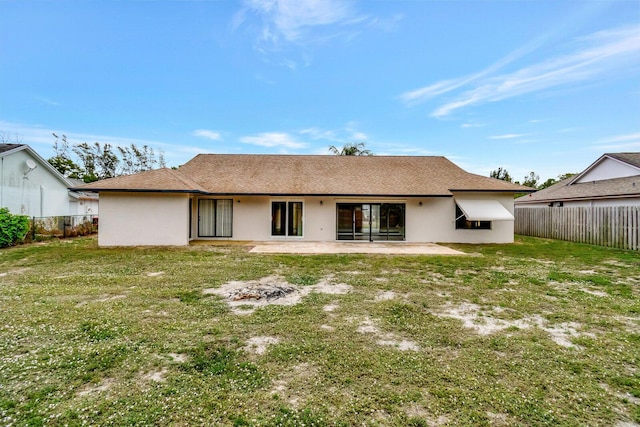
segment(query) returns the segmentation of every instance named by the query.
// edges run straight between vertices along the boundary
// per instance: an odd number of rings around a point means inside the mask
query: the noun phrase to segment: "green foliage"
[[[29,217],[22,215],[12,215],[7,208],[0,208],[0,247],[5,247],[12,246],[24,239],[29,229]]]
[[[365,142],[360,142],[358,143],[347,143],[340,149],[333,145],[329,146],[329,150],[333,155],[350,156],[369,156],[373,155],[372,151],[365,148]]]
[[[497,170],[493,170],[491,171],[489,176],[492,178],[498,179],[509,182],[512,182],[512,178],[507,170],[501,167],[500,166]]]
[[[540,179],[539,175],[532,171],[528,174],[528,175],[524,177],[524,181],[522,183],[523,186],[525,186],[533,188],[537,188]]]
[[[103,144],[96,142],[89,144],[85,142],[70,147],[66,135],[59,136],[54,133],[55,141],[53,146],[55,155],[47,161],[61,173],[68,178],[80,179],[87,183],[122,175],[135,173],[153,169],[157,167],[166,167],[162,150],[157,153],[150,147],[146,145],[139,147],[132,143],[130,147],[114,147],[107,143]],[[72,159],[72,154],[75,154],[76,160]]]

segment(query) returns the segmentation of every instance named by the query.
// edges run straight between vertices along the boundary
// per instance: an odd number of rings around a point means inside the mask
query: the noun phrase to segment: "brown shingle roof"
[[[185,176],[179,171],[166,168],[151,170],[131,175],[127,175],[98,181],[78,186],[71,189],[85,191],[145,191],[156,192],[160,191],[169,192],[204,192],[203,188],[189,177]]]
[[[393,196],[452,196],[451,191],[482,191],[525,192],[533,190],[518,185],[491,178],[468,173],[444,157],[349,156],[271,155],[234,155],[200,154],[175,171],[165,170],[173,173],[155,177],[134,175],[96,182],[82,188],[95,190],[148,191],[192,191],[196,190],[213,194],[316,195]],[[181,183],[172,175],[177,172],[180,177],[191,180],[191,184]]]
[[[568,184],[572,178],[568,178],[545,189],[529,195],[516,199],[515,203],[520,204],[575,200],[583,200],[607,198],[640,197],[640,176],[636,176],[619,178],[589,182]]]
[[[640,168],[640,152],[627,152],[625,153],[606,153],[605,155],[625,162],[629,164]]]
[[[0,153],[3,153],[14,149],[20,147],[24,145],[25,144],[15,144],[7,143],[4,143],[0,144]]]

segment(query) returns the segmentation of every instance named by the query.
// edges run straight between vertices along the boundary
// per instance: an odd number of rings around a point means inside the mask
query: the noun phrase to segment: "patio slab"
[[[292,254],[381,254],[404,255],[467,255],[463,252],[432,243],[376,242],[297,242],[287,241],[285,242],[253,242],[249,244],[254,247],[248,252],[255,253]]]

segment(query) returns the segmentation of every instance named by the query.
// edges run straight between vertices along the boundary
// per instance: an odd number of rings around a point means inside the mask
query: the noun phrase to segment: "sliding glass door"
[[[198,202],[198,237],[232,237],[233,202],[229,199],[200,199]]]
[[[405,240],[405,204],[369,203],[359,204],[345,203],[337,205],[337,240],[366,240],[370,241],[389,240]]]
[[[274,201],[271,205],[271,212],[272,216],[271,225],[271,236],[303,236],[303,202],[296,202]]]

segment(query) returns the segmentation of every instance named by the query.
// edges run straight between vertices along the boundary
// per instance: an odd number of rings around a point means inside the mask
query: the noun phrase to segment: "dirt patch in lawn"
[[[314,285],[308,286],[299,286],[288,283],[285,279],[276,275],[255,280],[245,281],[230,281],[217,288],[204,289],[203,293],[217,295],[224,298],[234,314],[250,314],[258,308],[267,305],[294,305],[299,303],[304,297],[313,292],[329,294],[345,294],[351,291],[352,286],[341,283],[332,283],[332,276],[327,276]]]
[[[111,378],[107,378],[103,380],[98,384],[89,385],[85,387],[77,393],[77,396],[85,396],[91,394],[107,391],[117,382]]]
[[[159,271],[157,272],[150,272],[146,273],[146,276],[149,277],[155,277],[159,276],[164,275],[164,271]]]
[[[382,332],[376,325],[375,321],[370,319],[368,317],[361,321],[356,331],[363,334],[371,334],[379,339],[375,342],[379,345],[393,347],[401,351],[420,351],[420,347],[415,342],[397,337],[395,334]]]
[[[554,325],[549,325],[547,320],[538,315],[526,317],[520,319],[508,320],[498,318],[494,316],[506,311],[499,307],[493,307],[486,309],[481,309],[479,305],[468,303],[463,303],[457,306],[448,305],[440,312],[434,313],[435,315],[457,319],[462,321],[464,327],[471,329],[482,335],[488,335],[513,327],[520,329],[527,329],[531,327],[537,327],[543,330],[549,334],[551,339],[557,344],[564,347],[578,347],[571,342],[571,338],[586,336],[593,337],[593,333],[583,332],[580,331],[582,324],[575,322],[567,322]]]
[[[318,368],[308,363],[301,363],[288,369],[278,379],[273,382],[273,388],[271,389],[271,393],[279,396],[289,403],[292,407],[296,408],[300,407],[303,402],[306,398],[296,386],[297,384],[310,382],[314,377],[318,375]]]
[[[252,353],[254,354],[261,355],[265,353],[269,345],[273,345],[279,343],[280,339],[276,337],[262,336],[256,336],[248,339],[244,348],[248,353]]]
[[[6,272],[0,273],[0,277],[4,277],[9,275],[13,275],[22,274],[28,271],[30,269],[28,268],[16,268],[18,269],[13,269]]]

